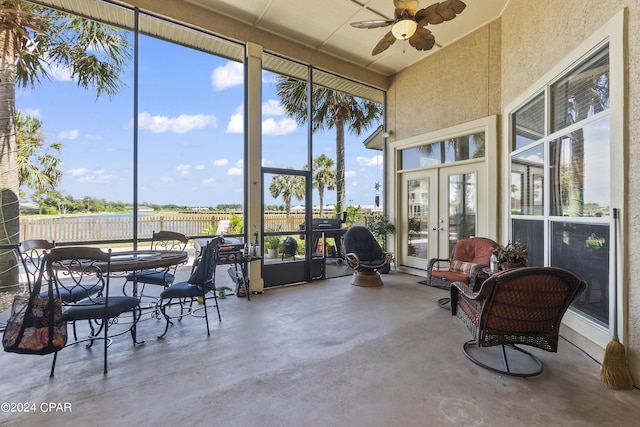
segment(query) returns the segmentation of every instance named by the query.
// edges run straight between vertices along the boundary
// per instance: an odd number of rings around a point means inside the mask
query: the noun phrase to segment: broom
[[[607,388],[615,390],[628,390],[633,388],[633,382],[626,358],[626,351],[624,346],[619,340],[617,333],[617,259],[618,209],[614,207],[612,213],[614,224],[614,269],[613,314],[613,335],[612,340],[606,347],[600,374],[601,380]]]

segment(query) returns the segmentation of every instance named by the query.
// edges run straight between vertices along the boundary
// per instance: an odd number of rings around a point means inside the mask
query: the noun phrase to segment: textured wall
[[[628,25],[626,69],[627,75],[627,125],[625,131],[625,158],[627,162],[625,205],[622,210],[627,232],[623,259],[627,269],[625,278],[628,290],[626,326],[629,334],[624,337],[631,369],[636,382],[640,384],[640,283],[633,278],[640,277],[640,34],[640,2],[634,0],[511,0],[500,19],[488,27],[482,28],[447,48],[395,76],[389,91],[389,128],[394,131],[393,140],[402,139],[494,114],[501,114],[505,106],[524,93],[595,31],[600,28],[622,9],[627,8]],[[597,347],[587,341],[580,345],[593,354],[598,352]],[[567,331],[573,338],[581,338]]]
[[[478,30],[447,48],[432,55],[423,61],[407,69],[396,75],[388,93],[388,128],[394,131],[394,139],[401,139],[495,114],[499,114],[500,102],[500,25],[498,21]]]

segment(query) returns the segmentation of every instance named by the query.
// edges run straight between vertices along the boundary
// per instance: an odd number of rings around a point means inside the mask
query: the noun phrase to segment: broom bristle
[[[617,390],[629,390],[633,388],[633,380],[631,376],[626,357],[626,353],[624,345],[620,343],[617,337],[614,337],[612,341],[606,347],[600,374],[601,379],[606,388]]]

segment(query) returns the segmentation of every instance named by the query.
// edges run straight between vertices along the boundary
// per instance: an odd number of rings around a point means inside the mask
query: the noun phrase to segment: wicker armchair
[[[571,303],[582,293],[586,286],[585,282],[569,271],[553,267],[523,267],[494,274],[481,285],[479,292],[474,292],[468,284],[454,282],[451,287],[451,313],[461,319],[471,332],[473,339],[463,344],[463,351],[470,360],[487,369],[512,376],[527,377],[538,375],[543,371],[542,362],[535,356],[516,346],[516,344],[533,346],[550,352],[557,352],[561,320]],[[501,353],[487,348],[500,345]]]

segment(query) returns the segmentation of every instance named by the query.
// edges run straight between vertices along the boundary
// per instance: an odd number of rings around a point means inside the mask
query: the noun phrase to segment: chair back
[[[489,293],[478,322],[482,341],[490,345],[507,343],[532,345],[548,351],[557,351],[558,334],[562,318],[571,304],[586,287],[585,282],[567,270],[554,267],[526,267],[506,271],[491,277],[482,285],[481,293]]]
[[[344,236],[344,249],[346,253],[355,253],[361,261],[380,261],[384,259],[384,255],[381,247],[371,232],[366,227],[360,226],[353,226],[347,230]]]
[[[55,242],[42,239],[33,239],[20,242],[18,246],[18,252],[20,256],[22,265],[27,279],[29,290],[32,290],[35,282],[38,277],[43,266],[43,255],[49,250],[55,248]]]
[[[60,247],[50,250],[44,257],[47,277],[53,282],[55,288],[62,299],[63,304],[84,305],[104,304],[105,308],[109,305],[109,280],[111,260],[111,250],[105,252],[98,248],[80,247]]]
[[[451,261],[459,261],[469,263],[489,265],[493,248],[497,246],[497,243],[491,239],[482,237],[462,239],[457,242],[452,252],[451,257]]]
[[[189,238],[185,235],[181,233],[172,231],[167,231],[163,230],[158,232],[153,231],[152,238],[151,246],[151,250],[175,250],[184,251],[188,242]]]
[[[219,257],[219,252],[220,244],[223,239],[220,237],[215,237],[208,241],[203,249],[199,258],[196,266],[188,281],[189,284],[195,285],[203,289],[203,293],[207,293],[210,289],[215,291],[215,277],[216,269]]]

